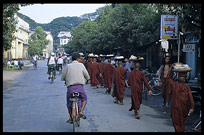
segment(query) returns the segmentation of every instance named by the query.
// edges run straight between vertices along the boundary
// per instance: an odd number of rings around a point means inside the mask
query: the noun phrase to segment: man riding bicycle
[[[52,52],[50,57],[49,57],[47,62],[48,70],[49,77],[48,78],[48,79],[52,78],[50,76],[50,71],[53,66],[54,72],[53,71],[54,76],[55,80],[56,79],[55,75],[56,77],[56,66],[57,62],[55,56],[54,52],[53,54]]]
[[[32,61],[34,65],[36,65],[37,68],[37,62],[38,58],[37,55],[33,55],[32,59],[33,57],[33,60]]]
[[[81,99],[82,105],[80,106],[79,104],[80,110],[80,112],[79,113],[81,118],[86,119],[86,115],[83,113],[85,106],[87,102],[87,96],[83,87],[83,86],[85,83],[84,77],[90,84],[90,77],[85,67],[82,63],[78,62],[80,61],[80,54],[75,52],[75,53],[72,54],[72,61],[69,65],[68,63],[62,75],[61,80],[66,82],[65,83],[67,88],[67,105],[69,116],[69,120],[66,122],[72,123],[73,121],[72,116],[71,118],[72,108],[72,103],[69,99],[71,98],[71,94],[74,92],[80,92],[81,94]]]
[[[62,71],[63,59],[60,54],[59,57],[57,60],[57,71],[59,71],[59,67],[60,67]]]

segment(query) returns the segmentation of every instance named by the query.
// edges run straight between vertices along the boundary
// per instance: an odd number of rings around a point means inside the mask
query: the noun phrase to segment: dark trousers
[[[53,66],[53,73],[55,77],[56,73],[56,65],[54,64],[50,64],[52,65],[48,65],[48,72],[49,76],[52,69]]]

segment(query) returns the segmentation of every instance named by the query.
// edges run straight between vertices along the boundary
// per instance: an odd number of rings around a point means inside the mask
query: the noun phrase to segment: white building
[[[53,37],[51,33],[52,32],[47,31],[43,31],[47,34],[46,38],[49,42],[47,43],[49,44],[47,44],[45,49],[43,49],[43,56],[45,56],[45,58],[48,58],[51,54],[53,51]],[[35,32],[33,31],[31,31],[29,35],[30,36]]]
[[[53,37],[51,33],[52,32],[45,31],[47,35],[46,38],[49,42],[48,41],[48,46],[47,44],[45,49],[43,49],[43,56],[45,56],[47,58],[50,56],[53,51]]]
[[[4,51],[4,58],[13,59],[19,59],[28,58],[28,42],[30,30],[29,29],[29,24],[15,14],[15,16],[14,17],[16,22],[17,22],[16,26],[16,30],[17,30],[14,34],[15,38],[12,42],[11,45],[12,43],[11,49],[7,50],[9,51]]]
[[[60,46],[63,45],[67,44],[70,40],[71,38],[71,33],[66,31],[60,31],[57,37],[61,38],[60,39]]]

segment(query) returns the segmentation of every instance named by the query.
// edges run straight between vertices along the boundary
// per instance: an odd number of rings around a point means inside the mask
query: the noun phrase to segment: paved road
[[[49,76],[46,74],[47,70],[46,61],[42,62],[39,62],[38,70],[34,70],[32,66],[27,69],[27,71],[22,72],[14,81],[13,79],[13,84],[8,86],[4,86],[3,93],[3,132],[72,132],[72,125],[67,123],[66,122],[68,114],[66,107],[66,88],[61,80],[60,82],[61,75],[57,75],[57,78],[52,85],[47,78]],[[88,97],[88,102],[85,111],[87,118],[86,120],[81,119],[81,126],[76,130],[79,132],[174,132],[170,117],[161,117],[164,116],[153,108],[146,105],[141,104],[141,115],[142,115],[140,120],[135,119],[133,111],[132,112],[128,111],[130,107],[131,101],[130,96],[125,96],[124,101],[124,105],[114,104],[113,99],[110,95],[104,94],[105,90],[101,88],[97,89],[92,89],[89,85],[85,85],[85,89]],[[130,89],[127,89],[126,93],[128,93]]]

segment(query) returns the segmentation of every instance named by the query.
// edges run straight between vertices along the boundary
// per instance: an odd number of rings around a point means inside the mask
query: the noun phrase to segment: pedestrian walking
[[[118,66],[119,67],[115,68],[114,69],[113,75],[114,73],[113,82],[114,86],[113,90],[112,95],[115,99],[114,103],[118,103],[119,100],[121,106],[122,104],[123,106],[123,100],[124,96],[125,86],[126,70],[123,68],[122,64],[124,63],[122,62],[124,57],[123,56],[121,57],[116,58],[118,57],[115,58],[118,60]]]
[[[102,55],[101,58],[101,62],[99,64],[100,73],[99,80],[99,84],[100,84],[102,88],[104,88],[104,84],[105,86],[104,81],[104,68],[106,63],[104,61],[105,57],[104,59],[104,55]]]
[[[150,96],[152,93],[152,92],[147,80],[144,73],[141,71],[140,70],[141,64],[137,61],[135,61],[135,68],[134,70],[130,72],[128,80],[128,84],[130,85],[131,89],[131,95],[132,105],[130,109],[128,110],[130,111],[134,110],[136,115],[136,119],[140,119],[140,105],[142,102],[142,97],[143,83],[144,83],[148,90]]]
[[[111,58],[108,58],[108,64],[105,65],[104,70],[104,78],[106,91],[104,92],[110,94],[112,85],[113,71],[113,65],[111,63]]]
[[[87,65],[86,63],[88,70],[87,68],[90,78],[90,82],[91,80],[90,84],[91,82],[92,84],[92,79],[91,76],[92,78],[91,71],[92,69],[91,68],[92,62],[93,64],[92,58],[91,56],[90,58],[91,54],[88,55],[88,60]]]
[[[164,57],[163,62],[159,69],[159,76],[158,78],[159,82],[162,82],[162,87],[161,85],[162,89],[162,93],[163,101],[164,106],[168,107],[170,99],[171,92],[171,88],[170,90],[168,83],[167,82],[166,76],[167,77],[168,72],[170,69],[171,64],[170,63],[170,58],[169,56],[165,56],[165,59]]]
[[[99,65],[99,64],[100,63],[96,62],[96,58],[93,58],[93,62],[91,66],[91,77],[92,75],[91,79],[92,77],[91,86],[95,87],[94,88],[94,89],[98,88],[99,82],[98,80],[100,72]]]
[[[124,68],[126,71],[126,78],[125,82],[127,87],[129,87],[127,82],[128,80],[129,73],[131,72],[129,60],[126,58],[125,58],[124,62],[125,60]]]
[[[184,84],[186,79],[187,73],[185,72],[179,72],[178,75],[178,82],[174,82],[171,78],[170,76],[172,71],[172,67],[176,64],[172,64],[172,66],[171,66],[167,76],[167,81],[171,87],[170,86],[172,93],[172,97],[171,114],[172,122],[176,133],[177,132],[184,132],[185,130],[185,123],[189,112],[189,115],[193,113],[194,111],[194,100],[192,95],[191,90],[189,86]]]

